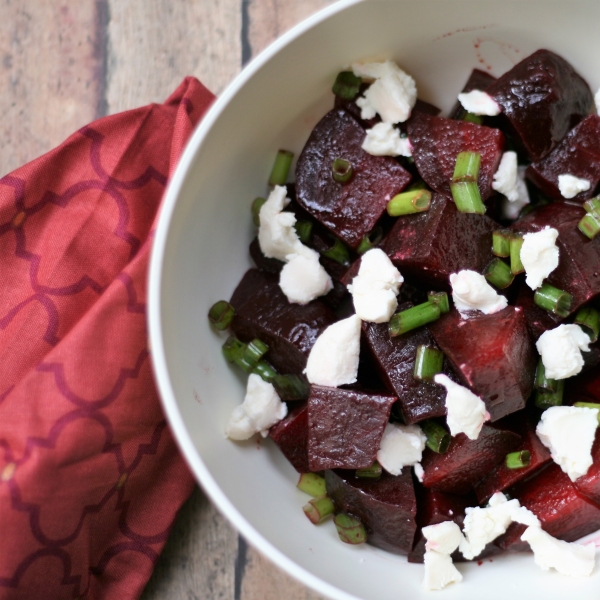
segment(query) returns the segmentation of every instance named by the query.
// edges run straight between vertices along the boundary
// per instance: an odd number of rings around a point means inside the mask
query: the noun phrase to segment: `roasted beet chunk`
[[[403,190],[412,177],[394,158],[373,156],[364,151],[361,147],[365,137],[365,131],[355,119],[342,110],[332,110],[324,117],[313,130],[298,160],[296,171],[297,202],[316,219],[351,247],[356,248],[366,234],[370,232],[385,211],[388,201],[396,194]],[[332,178],[332,162],[337,158],[344,158],[352,163],[353,177],[346,183],[339,183]]]
[[[383,249],[404,276],[409,276],[423,284],[449,289],[449,275],[461,269],[469,269],[481,272],[492,259],[491,246],[492,233],[499,225],[487,216],[459,212],[450,198],[441,194],[434,194],[429,211],[413,215],[399,217],[384,242]]]
[[[377,395],[352,390],[312,385],[308,402],[308,450],[310,471],[318,471],[335,468],[352,469],[366,468],[373,464],[380,446],[382,436],[390,415],[392,405],[397,397]]]
[[[423,113],[415,113],[408,123],[407,130],[413,150],[413,157],[419,173],[425,182],[436,191],[450,195],[450,182],[453,178],[457,155],[464,150],[481,153],[481,164],[478,180],[478,184],[482,199],[486,200],[493,192],[492,186],[493,178],[501,158],[505,144],[504,135],[498,130],[468,122],[430,116]]]
[[[457,494],[464,494],[468,492],[488,473],[505,458],[506,454],[516,449],[520,442],[520,435],[509,431],[500,430],[488,425],[484,425],[477,440],[470,440],[464,433],[453,437],[448,450],[445,454],[438,454],[427,449],[423,455],[422,465],[424,469],[423,485],[436,490]]]
[[[416,527],[416,518],[417,507],[410,468],[405,468],[400,476],[392,476],[384,472],[379,480],[359,479],[350,471],[326,471],[325,476],[328,495],[334,500],[337,511],[351,514],[359,518],[365,526],[370,544],[396,554],[408,554],[412,548]]]
[[[590,115],[569,132],[554,150],[543,159],[530,165],[526,172],[527,177],[545,194],[551,199],[559,201],[566,199],[561,194],[558,183],[559,175],[567,174],[590,181],[590,190],[578,193],[571,200],[575,202],[583,202],[593,196],[600,179],[600,117],[596,115]]]
[[[523,281],[519,288],[518,294],[516,298],[515,305],[521,308],[524,312],[528,329],[534,341],[537,341],[544,332],[549,329],[553,329],[559,325],[564,319],[561,317],[538,306],[534,302],[534,292]]]
[[[266,357],[279,372],[300,374],[305,367],[308,355],[318,336],[324,329],[336,320],[334,314],[320,300],[315,300],[304,306],[289,303],[278,284],[278,277],[252,268],[244,276],[231,298],[231,303],[237,311],[232,323],[232,330],[242,341],[248,342],[257,337],[270,346]]]
[[[587,115],[593,103],[593,97],[588,85],[563,58],[547,50],[541,49],[524,59],[487,88],[486,92],[496,100],[507,118],[515,136],[515,140],[525,151],[532,161],[537,161],[549,153],[571,128]]]
[[[305,473],[310,471],[308,460],[308,408],[306,404],[295,409],[290,413],[285,418],[270,429],[269,435],[274,441],[287,459],[299,473]]]
[[[452,310],[438,321],[430,325],[430,330],[436,342],[451,363],[459,378],[476,394],[482,398],[493,421],[523,408],[533,388],[533,380],[536,361],[532,343],[526,325],[523,310],[509,306],[499,312],[488,315],[480,313],[464,320],[456,310]]]
[[[576,205],[561,202],[557,202],[538,208],[512,225],[511,229],[523,233],[538,231],[547,226],[553,227],[559,232],[557,243],[559,250],[559,265],[549,276],[546,281],[552,285],[571,294],[573,298],[571,312],[576,311],[581,305],[594,299],[600,294],[600,235],[591,241],[578,230],[577,226],[579,221],[585,213],[584,209]]]
[[[582,495],[599,505],[600,505],[600,434],[597,433],[595,441],[592,450],[593,463],[586,474],[578,478],[574,483],[575,489]]]

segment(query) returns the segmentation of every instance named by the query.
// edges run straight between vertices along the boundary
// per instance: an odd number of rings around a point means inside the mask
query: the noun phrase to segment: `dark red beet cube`
[[[562,174],[569,174],[589,181],[591,185],[588,191],[580,192],[570,200],[574,202],[582,202],[594,196],[595,189],[600,181],[600,146],[598,142],[600,138],[600,117],[596,115],[590,115],[569,132],[552,152],[542,159],[530,165],[526,172],[526,176],[546,195],[553,200],[560,201],[565,200],[558,187],[558,177]]]
[[[288,460],[299,473],[305,473],[310,471],[308,459],[308,408],[305,403],[304,405],[295,409],[291,412],[282,420],[270,429],[269,435],[277,445]]]
[[[303,306],[289,303],[279,286],[277,276],[251,268],[245,275],[234,292],[230,302],[236,311],[231,327],[236,336],[246,343],[258,337],[270,347],[266,357],[277,370],[283,373],[301,374],[306,365],[308,355],[318,336],[322,331],[336,320],[335,315],[320,300],[315,300]]]
[[[376,459],[385,427],[388,422],[392,406],[397,397],[371,394],[354,390],[312,385],[308,402],[308,450],[310,471],[318,471],[335,468],[348,469],[356,469],[370,467]]]
[[[569,400],[569,404],[579,401],[595,403],[600,403],[600,369],[593,369],[582,373],[574,377],[568,378],[565,382],[565,395]],[[584,361],[593,352],[596,356],[598,351],[598,343],[590,346],[592,352],[589,353],[583,352]]]
[[[426,448],[423,456],[422,465],[424,470],[423,485],[436,490],[456,494],[466,494],[492,469],[505,459],[506,454],[516,449],[520,443],[520,436],[515,433],[484,425],[477,440],[470,440],[464,433],[453,437],[448,450],[445,454],[438,454]]]
[[[387,237],[382,247],[403,275],[414,278],[421,283],[449,290],[449,275],[463,269],[469,269],[481,272],[492,259],[491,246],[492,232],[500,227],[495,221],[486,216],[459,212],[451,199],[441,194],[434,194],[429,211],[417,214],[399,217]]]
[[[462,90],[463,93],[467,93],[474,90],[478,90],[483,91],[493,83],[497,79],[489,73],[478,69],[473,69],[467,81]],[[450,112],[449,118],[456,119],[462,119],[466,112],[458,100]]]
[[[588,114],[593,104],[593,96],[585,80],[577,74],[570,64],[561,57],[547,50],[542,49],[525,58],[488,87],[485,91],[498,102],[514,133],[516,142],[524,149],[531,160],[536,161],[548,154],[572,127]]]
[[[548,277],[545,281],[558,288],[568,292],[573,296],[571,311],[575,311],[584,303],[594,300],[600,293],[600,235],[591,241],[577,229],[577,224],[585,213],[584,209],[579,206],[563,202],[557,202],[540,207],[511,225],[511,229],[523,233],[538,231],[547,226],[557,229],[559,233],[557,243],[559,250],[559,265]]]
[[[531,336],[534,342],[548,329],[554,329],[565,319],[555,314],[537,306],[534,302],[534,291],[523,282],[520,286],[515,305],[519,307],[524,311],[526,323]]]
[[[427,115],[423,113],[415,113],[408,123],[407,128],[416,168],[423,179],[432,189],[450,196],[450,182],[453,177],[457,155],[465,150],[481,153],[481,164],[478,180],[481,196],[484,201],[494,193],[492,187],[493,177],[498,167],[505,145],[504,136],[500,130],[487,127],[468,122]]]
[[[543,466],[548,464],[552,459],[549,451],[540,441],[535,431],[536,425],[531,414],[525,412],[521,412],[510,417],[502,424],[521,436],[521,443],[515,451],[525,450],[530,452],[530,465],[519,469],[511,469],[507,467],[504,461],[500,463],[475,486],[475,491],[479,505],[486,503],[493,494],[507,489],[529,477]]]
[[[406,187],[412,176],[392,157],[372,156],[361,148],[366,132],[355,119],[342,110],[332,110],[314,128],[298,160],[296,171],[296,189],[298,203],[316,219],[351,247],[356,248],[366,234],[370,232],[386,210],[387,202]],[[346,183],[339,183],[332,178],[332,162],[337,158],[344,158],[352,163],[353,177]]]
[[[462,382],[483,399],[493,421],[524,408],[526,402],[532,392],[534,375],[537,360],[533,345],[528,332],[523,310],[517,307],[508,306],[501,311],[488,315],[479,312],[468,319],[463,319],[455,309],[428,326],[436,342],[448,359]]]
[[[399,476],[393,476],[384,472],[379,480],[356,478],[353,472],[343,471],[325,471],[327,493],[335,503],[337,511],[352,514],[361,520],[367,532],[367,541],[372,545],[397,554],[407,554],[411,551],[417,526],[416,521],[417,506],[411,472],[411,468],[405,468]]]
[[[584,496],[600,506],[600,434],[597,433],[595,441],[592,450],[593,463],[586,474],[575,480],[573,484],[578,493]]]
[[[249,253],[255,264],[260,270],[270,273],[279,275],[285,263],[277,259],[265,257],[261,250],[257,236],[251,243],[249,247]]]

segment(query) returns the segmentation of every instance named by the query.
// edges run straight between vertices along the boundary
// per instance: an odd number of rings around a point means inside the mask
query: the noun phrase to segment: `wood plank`
[[[110,20],[108,26],[108,51],[107,107],[110,114],[151,102],[162,102],[177,86],[186,75],[194,75],[215,93],[219,93],[238,72],[241,65],[241,19],[240,0],[176,0],[125,1],[121,0],[108,0]]]
[[[29,3],[16,0],[0,0],[0,116],[0,176],[5,174],[56,146],[74,131],[95,118],[98,113],[103,93],[103,44],[104,6],[95,0],[81,0],[69,3],[57,0]]]

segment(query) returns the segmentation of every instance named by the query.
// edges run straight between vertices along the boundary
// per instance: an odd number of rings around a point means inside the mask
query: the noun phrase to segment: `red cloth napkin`
[[[162,412],[152,375],[146,326],[146,281],[152,234],[163,193],[189,135],[214,98],[196,79],[187,78],[167,101],[101,119],[75,133],[63,145],[0,180],[0,599],[136,599],[147,582],[179,508],[192,491],[194,481],[176,446]]]

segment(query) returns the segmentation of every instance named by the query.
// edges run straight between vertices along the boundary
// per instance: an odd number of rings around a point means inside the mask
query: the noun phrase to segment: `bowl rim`
[[[254,74],[284,48],[297,38],[323,21],[352,6],[374,0],[340,0],[322,9],[296,25],[278,38],[249,62],[216,99],[190,137],[164,194],[152,245],[148,273],[148,306],[147,323],[151,348],[151,361],[162,406],[179,448],[196,479],[215,506],[245,539],[252,546],[295,579],[319,593],[335,600],[360,600],[321,579],[297,564],[263,537],[261,533],[249,524],[221,489],[197,452],[179,408],[169,373],[164,346],[161,313],[162,268],[171,224],[178,198],[188,176],[189,171],[211,128],[232,100]]]

